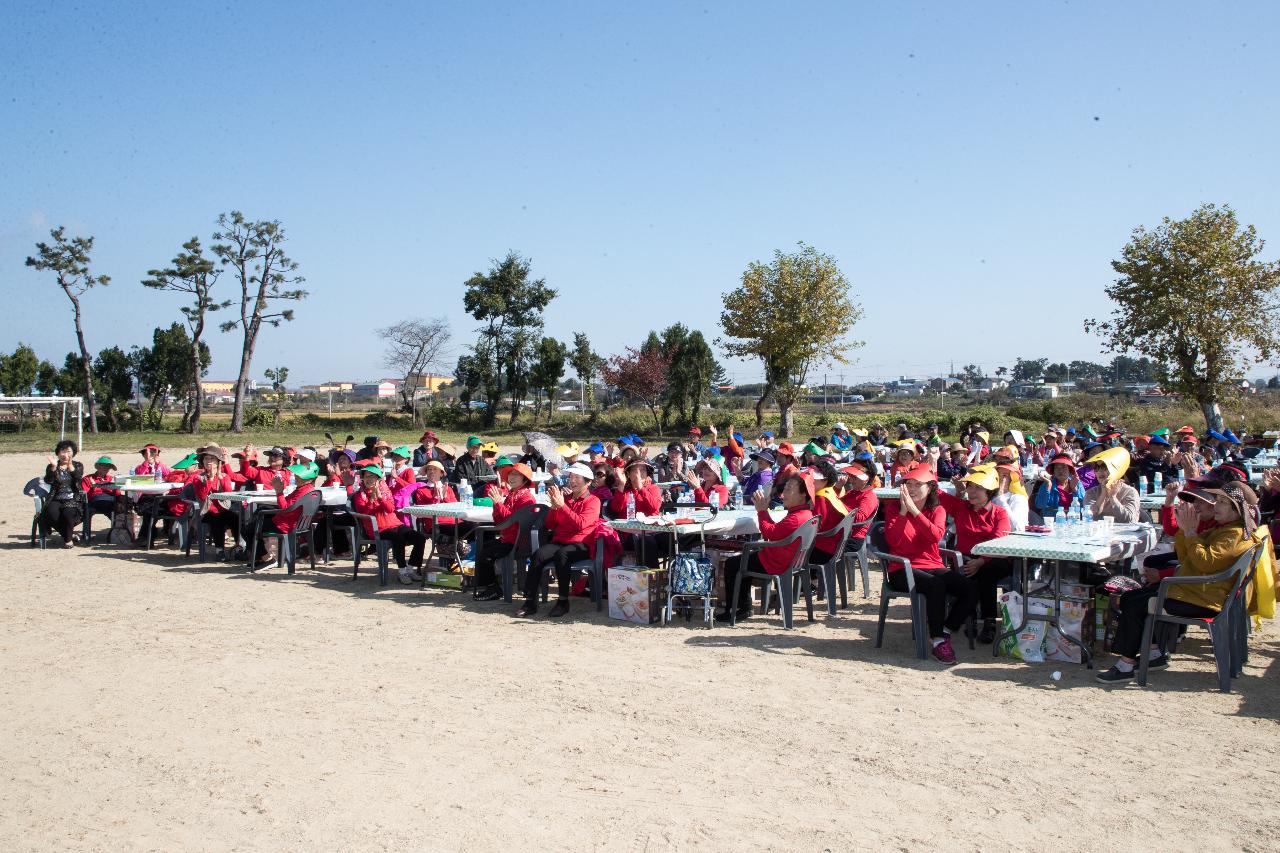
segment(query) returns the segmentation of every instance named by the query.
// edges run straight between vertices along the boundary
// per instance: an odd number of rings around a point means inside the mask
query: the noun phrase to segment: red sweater
[[[513,492],[510,492],[502,502],[495,502],[493,506],[493,522],[497,524],[507,520],[519,509],[536,503],[536,498],[532,488],[521,488]],[[516,545],[520,526],[514,524],[500,531],[501,541],[512,545]]]
[[[356,513],[372,516],[378,521],[379,532],[402,526],[402,522],[396,514],[393,496],[387,495],[375,499],[371,499],[363,488],[352,493],[351,504]],[[374,536],[372,525],[365,519],[360,520],[366,536],[370,538]],[[385,493],[385,484],[382,487]]]
[[[386,479],[389,487],[396,491],[416,483],[417,481],[417,470],[411,466],[407,466],[398,473],[394,474],[388,472]]]
[[[817,496],[815,502],[816,513],[820,519],[818,533],[815,539],[814,550],[827,556],[827,560],[832,555],[839,540],[831,533],[845,518],[848,513],[839,511],[844,507],[843,501],[836,499],[839,506],[834,505],[830,498],[835,498],[834,492],[824,494],[820,492]]]
[[[956,550],[967,556],[977,544],[1010,534],[1011,528],[1007,511],[1003,508],[990,503],[981,510],[975,510],[967,501],[944,492],[939,492],[939,499],[942,506],[954,521],[956,530]]]
[[[235,482],[247,484],[246,488],[253,489],[259,484],[268,490],[272,489],[272,479],[276,477],[280,478],[286,487],[292,483],[293,479],[292,473],[283,468],[277,471],[270,468],[260,468],[248,460],[242,460],[240,472],[231,474],[231,479]]]
[[[292,493],[286,495],[282,493],[277,495],[277,503],[281,511],[273,515],[273,521],[277,529],[283,533],[289,533],[296,528],[303,512],[301,506],[296,506],[301,498],[315,489],[313,481],[302,481]]]
[[[759,510],[757,514],[759,527],[763,538],[768,541],[780,541],[791,535],[805,522],[814,517],[813,512],[806,506],[789,510],[786,515],[780,522],[774,522],[767,510]],[[780,574],[786,571],[795,555],[799,542],[787,546],[762,549],[759,553],[760,563],[769,574]]]
[[[609,503],[608,508],[614,517],[623,518],[626,514],[627,495],[631,494],[635,495],[635,505],[637,514],[654,515],[659,514],[662,500],[659,488],[651,483],[646,483],[640,490],[636,491],[628,484],[623,491],[615,493]]]
[[[855,525],[873,518],[879,509],[879,500],[871,487],[859,491],[849,490],[842,495],[842,500],[845,505],[855,517]],[[850,534],[850,541],[858,547],[867,534],[868,527],[856,528]]]
[[[718,484],[712,487],[712,492],[718,496],[718,507],[725,508],[728,502],[728,490],[726,485]],[[694,499],[696,503],[710,503],[710,494],[705,491],[702,487],[694,488]]]
[[[82,480],[82,488],[86,495],[86,499],[90,501],[101,496],[116,497],[117,491],[113,489],[103,488],[100,484],[112,482],[115,476],[111,473],[101,475],[95,473],[85,476]]]
[[[417,490],[413,491],[412,504],[417,505],[431,505],[439,503],[449,503],[457,501],[456,493],[448,483],[441,481],[443,498],[435,485],[427,483],[420,484]],[[447,518],[429,518],[425,517],[418,519],[419,528],[425,532],[430,533],[436,523],[448,527],[457,523],[457,519]]]
[[[946,511],[940,506],[921,510],[920,515],[914,516],[901,512],[899,499],[890,499],[883,503],[886,541],[892,554],[911,560],[912,569],[939,570],[944,568],[939,549],[939,543],[946,530]],[[890,563],[890,571],[901,571],[903,563]]]
[[[212,479],[208,479],[202,474],[195,475],[191,481],[193,491],[198,499],[203,503],[209,500],[209,495],[215,492],[229,492],[234,491],[234,484],[228,472],[224,471]],[[234,510],[224,508],[215,503],[209,503],[206,512],[215,515],[220,513],[233,512]]]
[[[552,531],[552,542],[558,544],[582,543],[594,537],[596,525],[600,517],[600,501],[589,493],[581,498],[574,498],[566,493],[564,506],[560,508],[553,508],[546,517],[546,527]]]

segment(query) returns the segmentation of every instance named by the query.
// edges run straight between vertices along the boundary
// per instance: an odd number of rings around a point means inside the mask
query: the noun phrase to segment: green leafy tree
[[[272,397],[274,405],[273,420],[272,424],[273,428],[279,428],[283,407],[287,397],[286,383],[290,369],[284,366],[274,368],[269,368],[264,371],[264,377],[271,383]]]
[[[153,289],[184,294],[190,297],[191,303],[179,308],[187,320],[191,341],[190,359],[193,388],[189,398],[193,401],[193,408],[187,421],[187,427],[191,433],[198,433],[203,409],[203,394],[200,381],[203,371],[200,367],[202,347],[207,314],[230,307],[231,300],[218,301],[213,298],[212,289],[223,271],[210,259],[205,257],[199,238],[194,236],[182,246],[183,251],[176,255],[168,268],[151,270],[141,284]]]
[[[688,424],[696,423],[701,408],[709,398],[711,385],[715,376],[723,373],[701,331],[687,329],[678,322],[661,333],[659,351],[670,354],[672,358],[670,382],[662,412],[663,431],[667,430],[671,422],[671,411],[676,411],[681,420]],[[651,335],[650,342],[658,339]]]
[[[0,388],[7,397],[26,397],[31,395],[39,374],[40,362],[35,352],[29,345],[20,343],[11,354],[0,357]]]
[[[487,273],[477,272],[464,283],[464,308],[472,317],[483,324],[479,330],[482,339],[473,348],[472,358],[484,359],[489,363],[483,367],[473,365],[476,375],[486,380],[484,387],[487,405],[484,422],[489,427],[495,422],[502,388],[500,377],[505,373],[505,385],[512,398],[511,423],[518,417],[520,400],[528,388],[528,368],[543,327],[543,311],[557,293],[543,279],[530,279],[531,261],[510,251],[501,261],[494,261]]]
[[[1252,225],[1242,227],[1231,207],[1204,204],[1182,221],[1166,217],[1154,231],[1139,226],[1112,265],[1119,277],[1105,290],[1116,306],[1108,320],[1088,320],[1085,331],[1102,337],[1109,352],[1136,352],[1161,364],[1160,381],[1166,391],[1182,394],[1198,403],[1209,429],[1222,429],[1221,403],[1237,396],[1245,370],[1255,364],[1272,361],[1280,346],[1280,263],[1259,260],[1265,244]]]
[[[1051,383],[1058,383],[1066,381],[1070,374],[1070,367],[1065,363],[1060,362],[1048,364],[1045,368],[1044,373],[1045,381]]]
[[[538,344],[536,358],[530,374],[532,385],[546,396],[547,420],[549,424],[554,408],[555,396],[564,373],[565,365],[569,349],[562,343],[550,337],[543,337]],[[535,404],[534,420],[537,421],[539,400]]]
[[[298,302],[309,294],[297,286],[306,280],[296,272],[300,266],[285,254],[286,233],[280,221],[249,221],[238,210],[219,216],[211,250],[224,268],[230,269],[240,288],[239,315],[236,319],[221,323],[223,333],[238,328],[242,331],[241,361],[235,391],[231,428],[234,433],[243,431],[245,424],[244,410],[248,394],[251,364],[260,332],[264,324],[275,327],[294,318],[293,308],[274,308],[280,303]]]
[[[584,408],[588,410],[593,409],[595,404],[593,379],[599,370],[602,361],[601,357],[592,350],[588,337],[585,333],[577,332],[574,337],[574,346],[569,358],[572,366],[583,389],[583,396]]]
[[[757,427],[763,425],[763,403],[772,393],[779,406],[782,436],[791,437],[794,427],[791,409],[802,394],[809,367],[819,363],[848,363],[848,354],[863,344],[846,337],[863,313],[852,297],[851,286],[833,258],[801,242],[797,252],[787,254],[776,250],[772,264],[752,262],[743,274],[741,287],[724,295],[720,324],[728,341],[723,346],[730,357],[758,357],[764,362],[766,387],[756,406]]]
[[[1013,381],[1036,381],[1043,378],[1048,362],[1047,358],[1033,360],[1017,358],[1012,374]]]
[[[63,374],[51,363],[43,360],[39,363],[35,385],[37,393],[43,396],[64,396],[60,382]]]
[[[38,270],[53,272],[60,286],[72,304],[75,330],[81,358],[83,382],[82,390],[87,404],[91,431],[97,433],[97,409],[90,369],[91,359],[83,331],[81,297],[94,286],[107,286],[110,278],[104,275],[94,276],[90,273],[90,254],[94,241],[93,237],[66,237],[64,226],[51,230],[52,244],[37,243],[37,256],[27,258],[25,264]]]
[[[102,401],[104,419],[108,431],[115,432],[121,429],[120,411],[127,407],[133,391],[132,364],[127,354],[118,347],[110,347],[101,351],[95,360],[93,367],[93,379],[96,393]]]
[[[190,339],[184,326],[176,321],[167,328],[158,328],[153,331],[152,347],[134,348],[129,355],[131,369],[141,391],[150,400],[143,418],[144,425],[160,430],[172,399],[183,402],[184,420],[192,409],[193,402],[190,398],[194,384],[190,375],[192,366],[189,360]],[[202,343],[200,368],[203,373],[210,361],[207,345]]]

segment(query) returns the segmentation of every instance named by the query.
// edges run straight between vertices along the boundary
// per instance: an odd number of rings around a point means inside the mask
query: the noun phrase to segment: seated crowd
[[[132,473],[172,484],[171,492],[139,499],[144,525],[197,506],[220,557],[245,558],[225,549],[225,536],[257,542],[260,561],[266,534],[287,534],[300,522],[302,498],[317,487],[343,489],[351,517],[326,529],[313,546],[345,557],[357,544],[346,532],[358,523],[364,539],[386,542],[404,584],[420,581],[427,537],[463,540],[474,526],[450,518],[414,518],[406,507],[455,502],[469,493],[492,504],[495,525],[538,502],[548,504],[542,541],[531,557],[520,615],[535,615],[544,570],[552,570],[558,591],[551,617],[568,612],[573,564],[589,558],[609,519],[656,515],[680,501],[721,508],[752,505],[764,540],[781,541],[815,515],[820,523],[808,564],[836,559],[838,525],[853,516],[846,554],[862,549],[873,520],[882,519],[888,584],[900,592],[912,585],[923,598],[933,657],[946,665],[956,661],[950,635],[976,617],[976,640],[988,645],[998,637],[997,589],[1012,573],[1012,561],[973,555],[975,546],[1063,514],[1086,514],[1126,524],[1143,519],[1142,494],[1162,496],[1158,519],[1175,550],[1146,560],[1142,573],[1147,585],[1124,596],[1116,647],[1121,659],[1100,677],[1113,682],[1131,677],[1137,657],[1147,653],[1157,668],[1168,660],[1160,649],[1138,649],[1148,601],[1161,577],[1218,573],[1266,534],[1259,522],[1280,507],[1280,473],[1267,471],[1259,496],[1249,485],[1254,448],[1229,430],[1198,435],[1191,427],[1133,436],[1111,423],[1061,429],[1053,424],[1038,438],[1010,429],[998,442],[978,423],[947,443],[933,424],[917,435],[900,423],[895,438],[879,423],[864,431],[836,423],[833,431],[798,445],[764,430],[749,441],[730,424],[723,438],[713,425],[705,434],[696,427],[654,455],[639,436],[549,449],[526,445],[519,454],[502,455],[496,443],[472,436],[460,452],[427,429],[414,449],[369,436],[359,450],[246,446],[233,454],[212,443],[168,468],[157,445],[146,444]],[[109,456],[98,458],[90,475],[83,471],[74,442],[61,441],[49,461],[43,481],[50,487],[38,522],[70,548],[85,513],[111,514],[117,505],[116,466]],[[476,596],[484,601],[502,598],[495,567],[523,544],[513,523],[474,549]],[[1176,586],[1169,612],[1200,616],[1221,609],[1226,591],[1219,586]],[[624,533],[620,544],[654,567],[672,551],[672,536]],[[245,514],[211,495],[245,489],[275,493],[275,512]],[[785,572],[798,545],[751,554],[747,571],[766,575]],[[744,583],[738,601],[724,601],[718,621],[743,620],[751,616],[750,586]],[[739,562],[725,561],[725,590],[732,590]]]

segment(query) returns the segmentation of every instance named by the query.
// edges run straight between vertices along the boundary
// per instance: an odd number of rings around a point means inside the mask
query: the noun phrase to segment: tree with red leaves
[[[601,368],[601,373],[606,383],[642,403],[650,410],[658,434],[662,431],[657,409],[668,388],[672,357],[655,350],[643,351],[627,346],[625,354],[612,356]]]

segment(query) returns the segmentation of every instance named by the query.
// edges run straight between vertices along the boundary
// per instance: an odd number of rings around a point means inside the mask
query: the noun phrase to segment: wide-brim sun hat
[[[104,456],[98,459],[94,464],[97,466],[107,466],[114,470],[118,469],[110,457]]]
[[[226,463],[227,459],[227,455],[226,450],[216,443],[211,443],[208,445],[196,450],[196,457],[210,456],[216,459],[221,463]]]
[[[531,485],[534,480],[534,474],[528,465],[520,462],[510,464],[510,470],[508,474],[513,473],[517,473],[526,481],[526,485]],[[592,479],[589,475],[587,479]]]
[[[574,474],[581,477],[586,481],[590,482],[595,477],[590,467],[580,462],[577,462],[564,469],[565,475]]]

